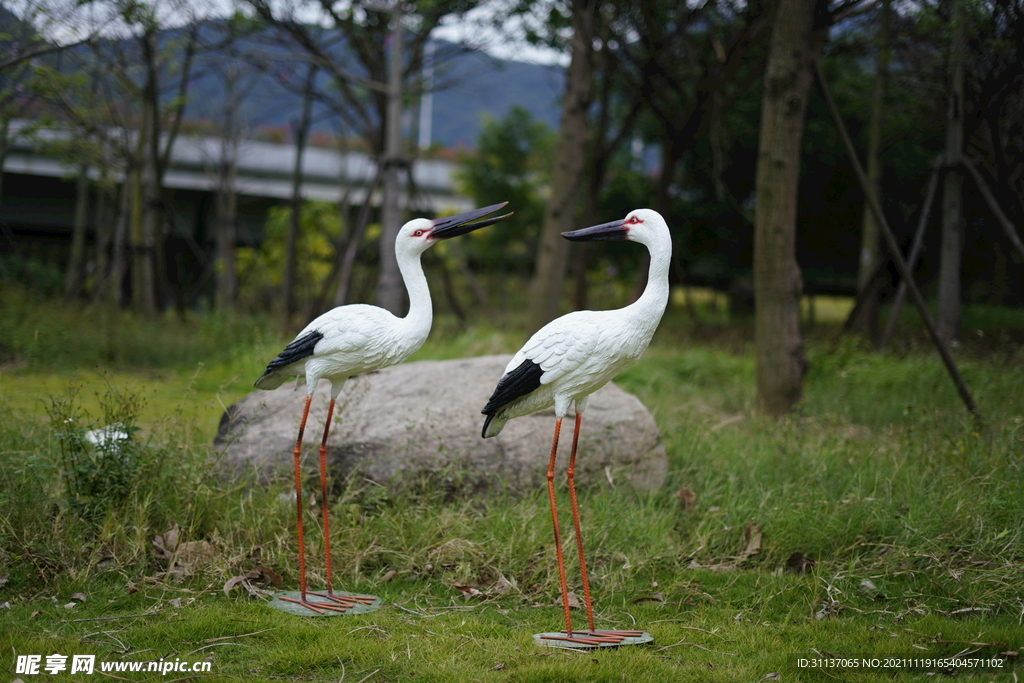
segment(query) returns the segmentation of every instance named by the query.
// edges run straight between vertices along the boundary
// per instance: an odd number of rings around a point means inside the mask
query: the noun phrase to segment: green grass
[[[756,417],[749,324],[689,321],[681,310],[671,310],[645,358],[617,380],[652,408],[671,461],[664,490],[645,495],[604,484],[580,492],[599,624],[604,627],[642,626],[656,637],[653,646],[583,653],[536,648],[531,634],[558,629],[561,619],[545,494],[446,500],[445,493],[426,490],[389,491],[355,481],[337,482],[331,529],[337,585],[382,596],[386,607],[372,614],[328,619],[298,618],[270,609],[240,585],[225,595],[225,581],[247,573],[255,591],[296,586],[294,516],[287,478],[260,484],[224,481],[215,469],[209,444],[223,405],[241,397],[285,336],[267,334],[270,324],[255,318],[140,321],[124,315],[118,335],[137,339],[104,362],[105,339],[85,330],[65,357],[58,331],[89,322],[87,313],[36,301],[33,310],[0,308],[9,339],[0,378],[0,599],[0,664],[13,680],[15,654],[96,654],[98,660],[211,660],[210,674],[117,673],[123,680],[538,681],[754,681],[776,673],[783,680],[927,680],[924,674],[863,669],[821,673],[796,667],[796,659],[822,653],[914,656],[991,655],[1022,650],[1024,602],[1024,353],[1014,338],[1014,314],[983,311],[955,353],[986,420],[980,430],[969,420],[938,359],[921,341],[906,341],[881,357],[856,340],[833,340],[834,327],[808,331],[809,372],[802,404],[792,417],[778,421]],[[442,317],[418,358],[445,358],[513,351],[523,337],[513,329],[461,327]],[[80,444],[83,431],[114,421],[138,424],[126,462]],[[323,583],[317,507],[307,516],[311,584]],[[1018,680],[1018,658],[1006,656],[1008,669],[959,673],[980,680]],[[152,541],[177,524],[180,555],[164,558]],[[572,534],[564,540],[570,566],[576,561]],[[802,572],[787,569],[800,555],[810,561]],[[468,599],[456,586],[471,586],[483,594]],[[63,672],[63,680],[94,680]],[[913,340],[912,322],[900,334]]]

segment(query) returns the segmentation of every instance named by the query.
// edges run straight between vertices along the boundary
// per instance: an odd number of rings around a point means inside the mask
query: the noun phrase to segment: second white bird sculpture
[[[349,377],[402,362],[420,348],[431,330],[432,306],[428,287],[421,263],[421,255],[440,240],[455,237],[498,222],[513,214],[483,218],[508,204],[505,202],[449,217],[434,219],[418,218],[408,222],[400,229],[395,242],[396,257],[408,293],[410,305],[408,314],[402,319],[382,308],[364,304],[354,304],[337,307],[314,319],[269,364],[254,385],[260,389],[275,389],[293,377],[305,375],[307,394],[293,454],[296,492],[300,596],[296,598],[280,596],[281,600],[299,604],[319,615],[325,610],[343,612],[359,604],[367,604],[375,599],[364,596],[338,596],[333,593],[329,537],[326,468],[326,449],[335,403],[344,383]],[[321,502],[326,563],[326,593],[311,593],[330,602],[312,602],[307,599],[303,523],[300,456],[304,430],[313,394],[320,379],[327,379],[331,386],[331,396],[320,449]]]
[[[533,335],[511,360],[482,412],[486,417],[482,432],[484,438],[497,436],[508,420],[554,406],[556,419],[547,473],[548,489],[566,628],[565,635],[542,634],[543,638],[590,646],[617,644],[642,635],[643,631],[596,631],[574,483],[574,468],[582,416],[589,395],[639,359],[650,342],[666,307],[669,295],[668,277],[672,254],[671,233],[661,215],[650,209],[638,209],[629,213],[624,219],[562,234],[567,239],[574,241],[628,240],[644,244],[650,252],[650,267],[646,289],[637,301],[621,309],[598,311],[575,311],[550,322]],[[554,478],[556,455],[561,424],[571,405],[575,407],[575,425],[567,475],[589,630],[572,631],[568,592],[555,497]]]

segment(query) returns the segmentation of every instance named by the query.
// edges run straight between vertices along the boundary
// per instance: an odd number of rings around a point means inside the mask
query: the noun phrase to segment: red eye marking
[[[424,233],[424,231],[422,230],[417,230],[414,232],[414,236],[422,236]]]
[[[631,216],[627,222],[630,224],[638,224],[642,222],[637,216]]]

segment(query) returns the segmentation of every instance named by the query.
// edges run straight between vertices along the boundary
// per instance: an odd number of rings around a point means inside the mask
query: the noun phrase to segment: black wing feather
[[[486,415],[491,415],[504,406],[521,397],[529,394],[538,388],[541,384],[541,379],[544,372],[539,364],[535,363],[529,359],[525,359],[518,367],[504,375],[499,381],[491,397],[481,412]]]
[[[313,331],[294,340],[285,347],[274,360],[270,362],[260,379],[270,374],[276,370],[287,366],[313,355],[316,344],[324,337],[323,332]]]

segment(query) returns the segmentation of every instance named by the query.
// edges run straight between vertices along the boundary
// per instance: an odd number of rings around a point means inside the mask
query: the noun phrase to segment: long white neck
[[[638,329],[642,329],[650,338],[657,327],[668,303],[669,295],[669,271],[671,263],[672,250],[670,238],[646,245],[651,257],[646,287],[640,298],[623,310],[628,311]]]
[[[407,290],[410,305],[408,313],[402,321],[410,337],[424,340],[429,333],[432,322],[432,303],[426,278],[424,274],[421,262],[421,254],[416,254],[398,249],[396,256],[401,274]]]

